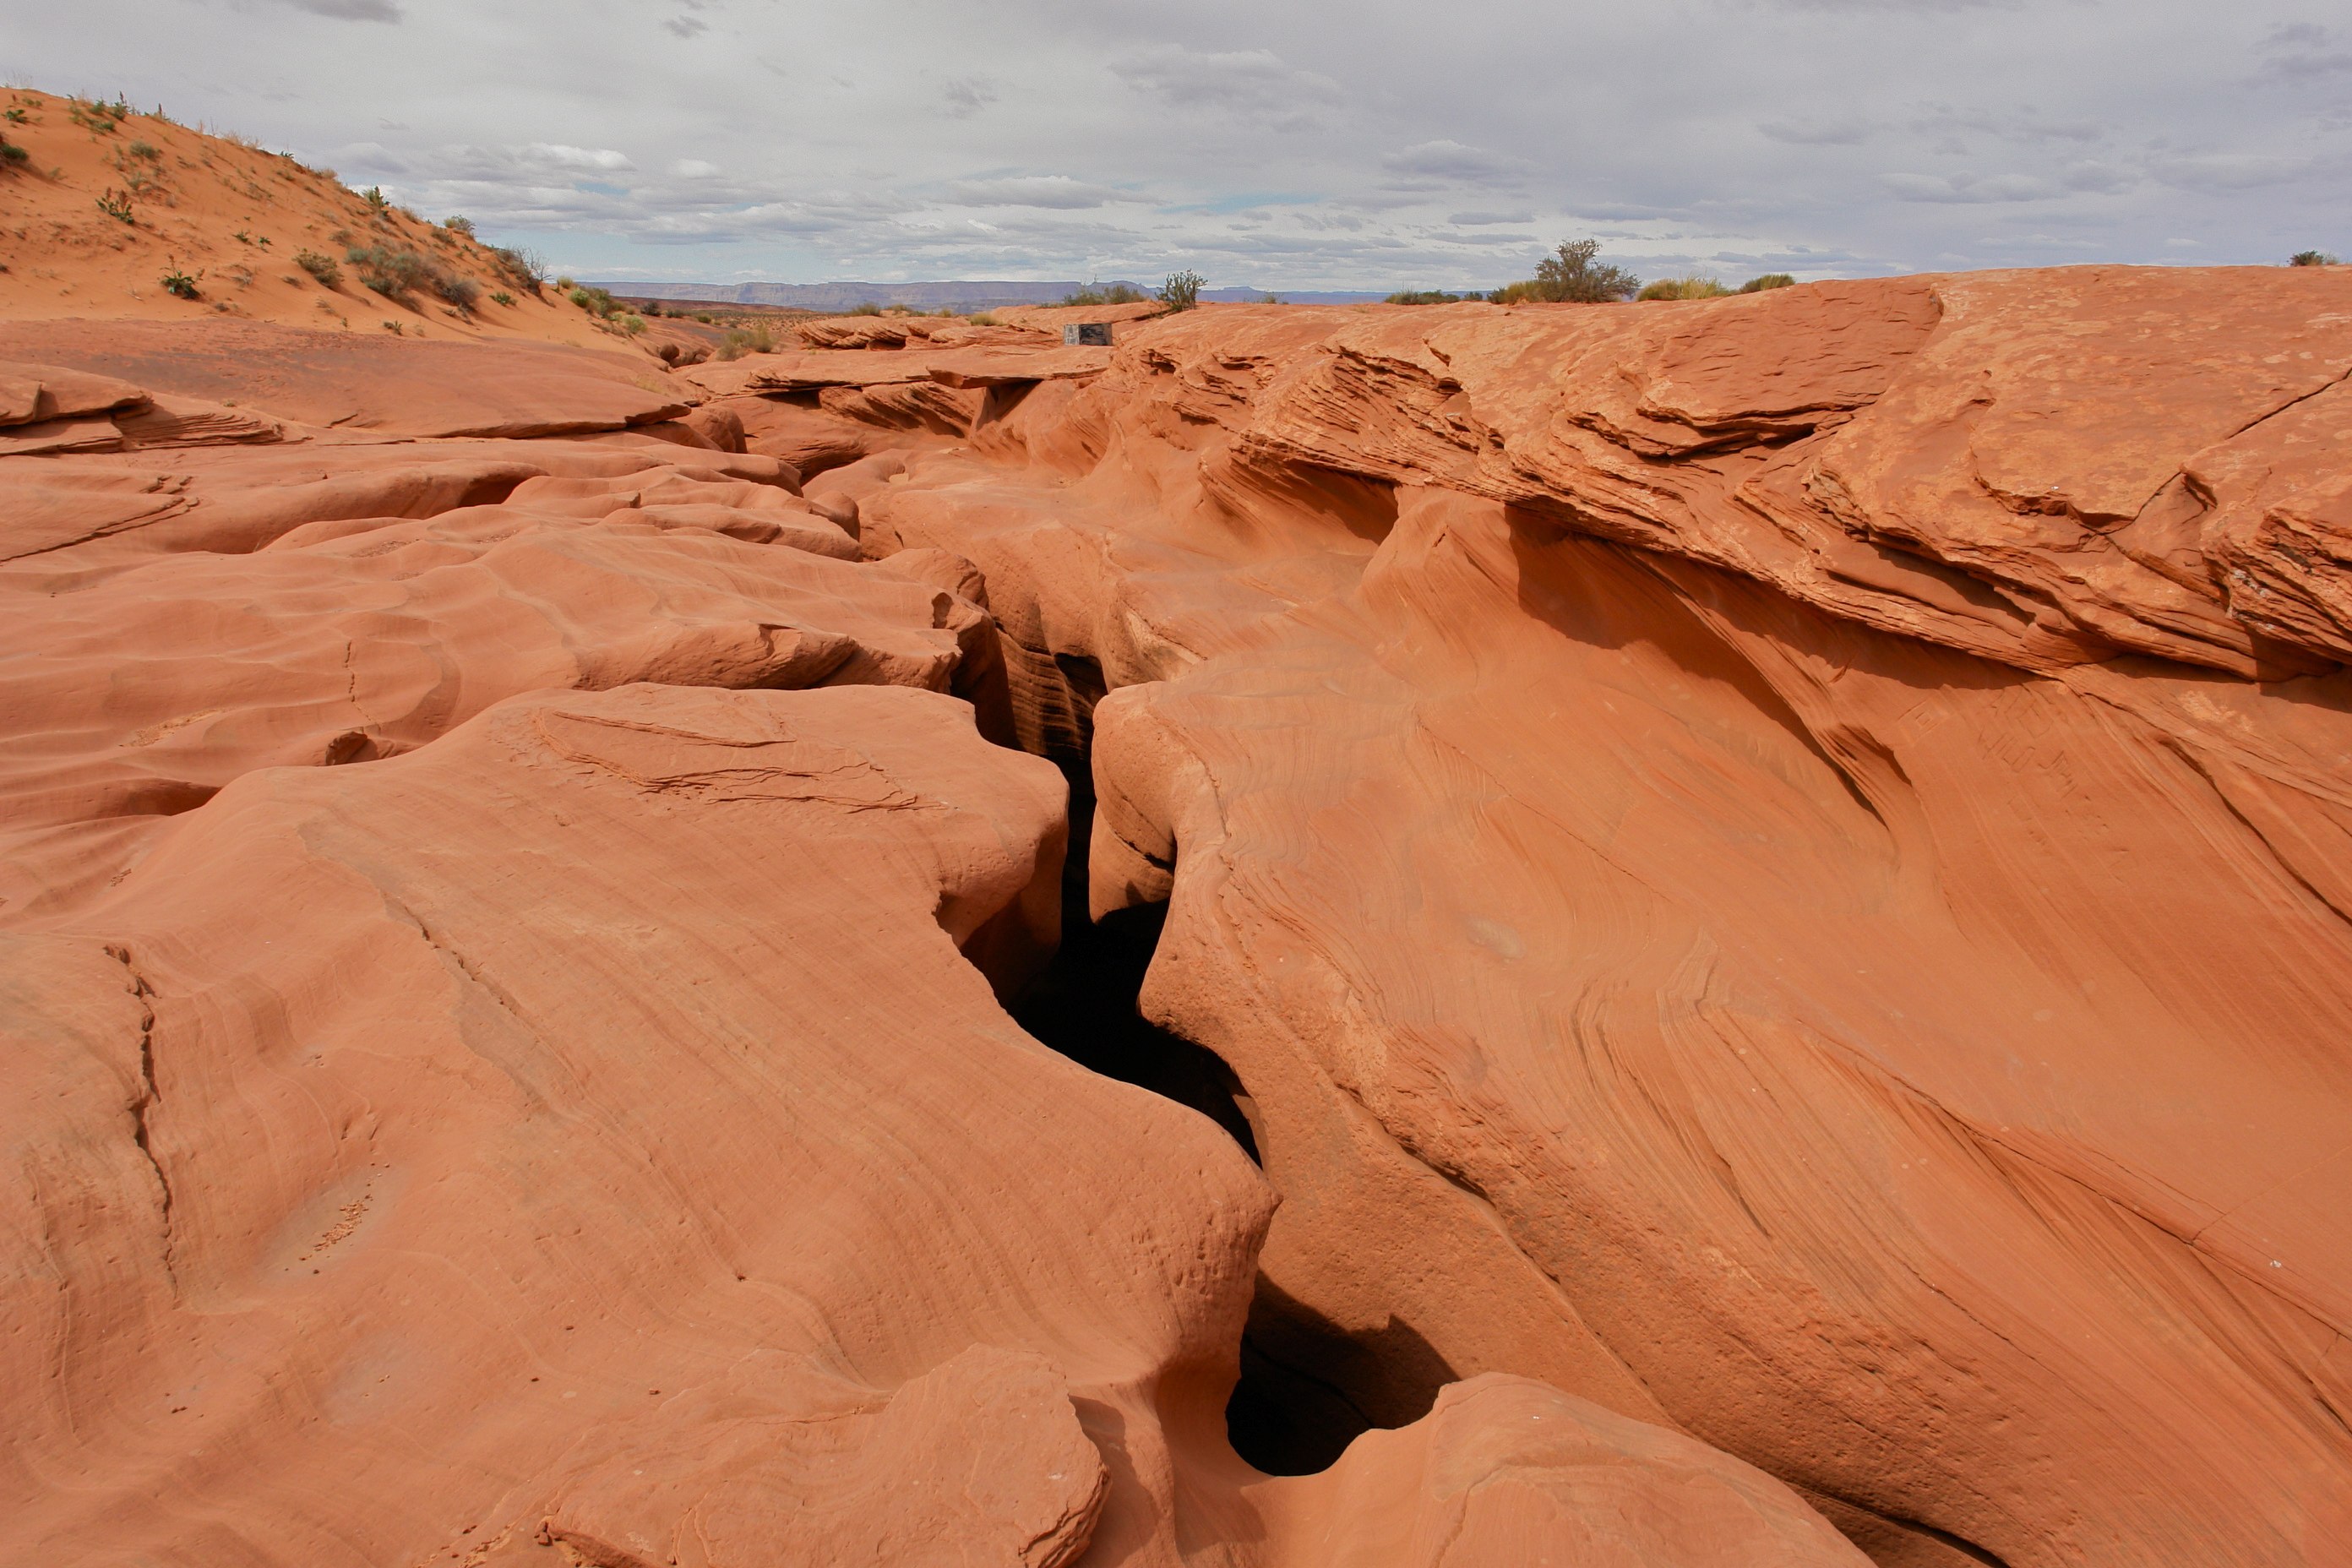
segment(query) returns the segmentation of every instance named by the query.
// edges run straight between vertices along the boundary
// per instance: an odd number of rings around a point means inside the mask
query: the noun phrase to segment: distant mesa
[[[1086,288],[1109,289],[1116,284],[1075,281],[962,280],[897,283],[839,281],[814,284],[767,282],[715,284],[618,279],[588,284],[633,298],[795,308],[819,311],[846,310],[863,304],[969,313],[1022,305],[1052,305]],[[1274,292],[1286,302],[1307,304],[1373,303],[1387,297],[1383,292],[1365,290],[1299,290],[1232,287],[1201,290],[1201,300],[1216,302],[1255,302]],[[1127,280],[1124,285],[1150,295],[1154,288]]]

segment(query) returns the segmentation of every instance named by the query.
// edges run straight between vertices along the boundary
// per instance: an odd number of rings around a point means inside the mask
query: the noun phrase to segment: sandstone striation
[[[220,320],[0,324],[0,1144],[3,1556],[16,1561],[734,1568],[885,1563],[1286,1568],[1587,1563],[1696,1568],[2332,1563],[2352,1537],[2352,277],[2086,268],[1806,286],[1722,300],[1607,307],[1121,308],[1113,349],[1064,349],[1055,311],[812,321],[798,350],[684,369],[559,342],[433,342]]]

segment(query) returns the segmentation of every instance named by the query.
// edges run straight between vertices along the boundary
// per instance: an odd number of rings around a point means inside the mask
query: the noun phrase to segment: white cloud
[[[395,23],[403,19],[402,9],[394,0],[284,0],[285,4],[302,11],[332,19]]]
[[[1849,145],[1861,143],[1868,134],[1867,128],[1859,121],[1848,121],[1826,122],[1811,121],[1780,121],[1761,124],[1758,128],[1762,134],[1775,141],[1797,145]]]
[[[1527,161],[1449,140],[1437,140],[1416,144],[1383,157],[1381,165],[1391,173],[1458,182],[1483,183],[1510,177],[1527,171]]]
[[[2050,181],[2023,174],[1983,176],[1964,173],[1941,176],[1910,173],[1892,173],[1881,175],[1881,184],[1888,192],[1905,201],[1976,204],[2044,200],[2061,194],[2061,187]]]
[[[955,183],[946,187],[947,199],[957,205],[1076,209],[1097,207],[1121,198],[1121,193],[1108,187],[1086,184],[1063,175],[1021,176]]]
[[[1275,54],[1263,48],[1221,52],[1197,50],[1181,45],[1161,43],[1113,60],[1110,70],[1134,88],[1174,107],[1190,110],[1210,110],[1295,122],[1315,108],[1338,101],[1343,96],[1338,83],[1327,76],[1291,68]]]
[[[1824,276],[2075,258],[2180,262],[2185,234],[2213,261],[2276,260],[2314,243],[2351,249],[2310,226],[2352,201],[2352,27],[2310,0],[1691,0],[1689,25],[1662,26],[1657,11],[1499,0],[1439,26],[1408,0],[1364,0],[1339,27],[1313,8],[1199,0],[1181,15],[1066,0],[896,0],[889,12],[746,0],[661,0],[553,26],[538,9],[436,0],[79,0],[9,12],[9,70],[28,84],[113,93],[259,138],[425,212],[467,212],[493,241],[531,246],[586,276],[649,267],[672,276],[1157,278],[1189,265],[1220,283],[1273,288],[1489,286],[1523,275],[1547,245],[1590,233],[1634,270]]]
[[[941,94],[944,113],[954,119],[969,119],[997,100],[997,95],[986,79],[964,77],[951,79],[945,83]]]

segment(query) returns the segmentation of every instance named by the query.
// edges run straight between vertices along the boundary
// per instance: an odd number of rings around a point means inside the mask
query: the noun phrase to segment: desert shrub
[[[193,300],[200,298],[198,283],[201,275],[190,276],[175,263],[172,263],[169,269],[160,279],[161,285],[167,292],[180,299]]]
[[[512,308],[516,303],[515,296],[501,290],[493,292],[489,297],[493,302],[502,307]]]
[[[884,312],[881,306],[872,301],[865,301],[852,308],[845,313],[854,317],[881,316]]]
[[[345,258],[363,286],[386,297],[404,301],[417,289],[430,288],[438,292],[446,273],[422,255],[411,250],[379,245],[369,247],[354,247],[348,250]]]
[[[95,134],[110,134],[119,129],[120,121],[127,117],[127,105],[118,112],[118,106],[75,99],[68,101],[68,116],[72,122],[90,131]]]
[[[340,267],[332,258],[315,251],[305,249],[298,254],[295,259],[298,266],[321,286],[331,289],[339,288],[341,275]]]
[[[715,318],[709,312],[698,312],[694,315],[693,319],[701,324],[709,325],[715,324]]]
[[[646,323],[643,316],[634,313],[625,313],[614,319],[614,323],[618,329],[631,336],[639,335],[646,330]]]
[[[1795,286],[1796,280],[1791,275],[1785,273],[1769,273],[1750,279],[1740,287],[1738,292],[1744,294]]]
[[[998,319],[992,313],[983,311],[976,313],[967,318],[968,323],[975,326],[992,327],[1000,324]]]
[[[1641,289],[1637,296],[1641,300],[1677,300],[1723,297],[1732,292],[1715,279],[1691,275],[1681,278],[1655,280]]]
[[[547,277],[546,262],[536,252],[516,247],[492,247],[488,249],[494,267],[504,279],[515,287],[536,294],[541,291]]]
[[[481,297],[481,287],[473,278],[436,268],[433,269],[432,284],[434,291],[446,302],[467,313],[470,314]]]
[[[555,286],[559,291],[567,293],[575,288],[575,280],[569,276],[559,276],[554,280]]]
[[[1559,244],[1554,254],[1538,262],[1534,279],[1506,286],[1489,297],[1496,302],[1508,304],[1526,300],[1596,303],[1621,300],[1635,295],[1641,288],[1641,280],[1629,270],[1596,261],[1600,247],[1596,238]]]
[[[0,137],[0,163],[13,166],[26,164],[29,158],[28,150],[19,145],[6,141],[4,137]]]
[[[1168,276],[1157,298],[1174,312],[1193,309],[1198,303],[1199,291],[1205,280],[1197,273],[1188,270]]]
[[[5,118],[9,123],[23,124],[27,122],[28,117],[26,110],[20,107],[10,107],[5,110]]]
[[[1060,302],[1064,306],[1093,306],[1114,305],[1139,302],[1148,298],[1141,291],[1123,283],[1115,283],[1107,287],[1089,286],[1064,297]]]
[[[95,202],[100,210],[110,217],[127,225],[136,225],[130,203],[130,193],[110,189]]]
[[[1484,299],[1484,295],[1473,293],[1456,293],[1435,289],[1430,290],[1401,290],[1387,297],[1385,302],[1404,305],[1423,305],[1455,302],[1470,300]],[[1269,296],[1269,302],[1275,302]]]
[[[2318,267],[2338,265],[2337,258],[2334,255],[2314,249],[2299,252],[2291,258],[2289,265],[2295,267]]]
[[[361,194],[365,203],[379,215],[387,211],[390,205],[389,199],[379,186],[372,186]]]
[[[159,163],[162,155],[159,149],[143,140],[134,140],[124,151],[124,155],[130,158]]]
[[[471,238],[475,232],[474,225],[470,219],[462,216],[452,216],[443,221],[442,227],[448,231]]]
[[[601,288],[576,286],[570,290],[568,297],[572,303],[601,320],[609,319],[615,313],[618,308],[609,291]]]
[[[755,323],[750,327],[735,327],[728,329],[716,353],[716,358],[730,361],[741,357],[748,353],[769,353],[773,351],[774,343],[770,328],[764,323]]]

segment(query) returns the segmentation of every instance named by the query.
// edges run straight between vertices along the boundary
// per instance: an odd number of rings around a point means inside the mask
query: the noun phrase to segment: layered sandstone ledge
[[[1838,1563],[2185,1564],[2325,1563],[2352,1533],[2352,1101],[2351,273],[2087,269],[1847,283],[1643,307],[1215,308],[1126,325],[1107,356],[1015,325],[947,342],[856,339],[675,374],[582,348],[329,336],[257,322],[0,325],[0,957],[8,1045],[5,1523],[9,1556],[202,1563]]]

